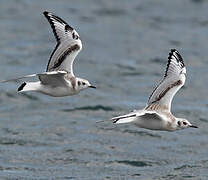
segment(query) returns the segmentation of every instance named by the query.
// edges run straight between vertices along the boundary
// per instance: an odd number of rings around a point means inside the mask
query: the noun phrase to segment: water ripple
[[[24,146],[28,145],[33,146],[49,146],[49,144],[45,143],[38,142],[26,140],[18,139],[3,137],[1,137],[0,140],[0,145],[15,145]]]
[[[197,167],[199,166],[184,164],[186,165],[183,165],[179,167],[174,168],[174,170],[181,170],[189,168]]]
[[[141,167],[152,166],[149,162],[141,161],[135,161],[123,160],[121,161],[116,161],[117,163],[122,164],[123,164],[136,167]]]
[[[136,135],[144,136],[148,136],[156,138],[161,138],[161,136],[159,135],[153,134],[148,132],[142,131],[131,130],[127,129],[129,130],[125,130],[122,132]]]
[[[79,107],[71,109],[65,109],[61,110],[64,112],[79,111],[85,110],[86,112],[87,110],[96,111],[100,110],[107,111],[112,111],[115,109],[111,108],[113,107],[100,105],[96,105],[94,106],[87,106]]]

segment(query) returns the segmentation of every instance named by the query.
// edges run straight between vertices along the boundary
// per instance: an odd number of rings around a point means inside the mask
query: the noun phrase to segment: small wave
[[[171,179],[177,178],[177,175],[171,174],[167,174],[167,175],[162,177],[162,178],[170,180],[168,179]]]
[[[207,124],[208,120],[204,118],[200,118],[199,120],[203,122],[206,122]]]
[[[189,179],[192,178],[196,177],[197,176],[188,175],[184,175],[181,177]]]
[[[62,152],[66,153],[70,152],[71,153],[75,151],[72,149],[67,149]]]
[[[14,98],[18,95],[15,93],[14,93],[6,92],[6,96],[10,98]]]
[[[1,138],[0,140],[0,144],[3,145],[18,145],[22,146],[23,144],[23,146],[28,143],[23,140],[15,139],[5,138]]]
[[[35,97],[37,96],[26,94],[27,93],[22,93],[23,96],[31,100],[39,100],[39,98]]]
[[[125,130],[124,133],[134,134],[137,135],[137,134],[141,136],[148,136],[156,138],[161,138],[161,136],[147,132],[143,131],[139,131],[131,130]]]
[[[0,145],[12,145],[27,146],[27,145],[34,146],[48,146],[48,144],[39,142],[29,141],[24,140],[20,139],[4,138],[0,138]]]
[[[122,164],[128,165],[136,167],[141,167],[152,166],[149,162],[141,161],[134,161],[124,160],[122,161],[116,161],[117,163]]]
[[[77,111],[87,110],[96,111],[100,110],[109,111],[113,111],[114,109],[112,107],[100,105],[95,105],[97,106],[87,106],[79,107],[71,109],[63,109],[62,111],[66,112]]]
[[[19,132],[12,130],[8,128],[2,128],[2,130],[6,133],[14,135],[18,135],[19,133]]]
[[[179,167],[174,168],[174,170],[181,170],[186,169],[189,168],[187,169],[197,167],[197,166],[190,165],[184,164],[186,165],[183,165]]]
[[[22,96],[28,99],[33,100],[39,100],[39,98],[35,97],[37,96],[27,94],[25,93],[21,93],[21,97]],[[12,92],[7,92],[5,93],[7,97],[11,98],[15,98],[19,97],[19,94],[15,92],[10,93]]]

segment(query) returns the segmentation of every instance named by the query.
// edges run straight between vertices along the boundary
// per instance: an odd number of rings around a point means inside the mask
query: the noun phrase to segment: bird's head
[[[78,77],[76,83],[77,81],[77,90],[80,90],[78,91],[83,90],[89,88],[97,88],[95,86],[91,85],[89,81],[85,79],[79,78]]]
[[[177,118],[176,123],[177,129],[183,129],[191,127],[192,128],[199,128],[196,126],[191,124],[188,120],[181,118]]]

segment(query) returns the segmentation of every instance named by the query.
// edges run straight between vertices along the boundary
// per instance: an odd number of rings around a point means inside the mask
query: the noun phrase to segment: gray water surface
[[[30,1],[24,0],[1,0],[0,5],[0,80],[44,71],[51,52],[55,46],[55,40],[50,27],[42,12],[46,10],[51,11],[62,18],[76,29],[81,37],[83,44],[83,49],[76,59],[74,66],[74,72],[76,76],[88,79],[97,86],[97,90],[91,89],[82,92],[78,95],[70,97],[56,98],[30,92],[23,94],[15,93],[19,83],[8,83],[0,85],[0,179],[11,180],[17,179],[30,180],[63,179],[111,179],[172,180],[208,180],[208,174],[208,98],[207,94],[208,84],[208,1],[202,0],[176,0],[172,1],[160,0],[156,1],[152,0],[143,1],[133,0],[129,1],[115,0],[75,0],[67,1],[43,0]],[[140,129],[130,125],[123,125],[115,126],[110,122],[99,123],[95,121],[107,120],[114,116],[126,113],[132,110],[144,107],[151,92],[164,73],[167,61],[168,53],[171,48],[176,48],[183,56],[187,69],[187,78],[185,87],[180,90],[173,100],[172,109],[174,115],[185,118],[201,128],[172,132],[160,132]]]

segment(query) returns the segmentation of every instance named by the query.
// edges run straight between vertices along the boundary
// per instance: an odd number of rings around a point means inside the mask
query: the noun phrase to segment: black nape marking
[[[72,36],[72,38],[75,39],[75,33],[73,31]]]
[[[76,35],[75,36],[75,32],[72,33],[72,38],[76,40],[80,38]]]
[[[187,122],[183,122],[183,125],[187,125]]]
[[[26,82],[22,83],[20,87],[18,88],[18,92],[22,90],[23,90],[24,86],[25,88],[26,83],[24,83]]]

